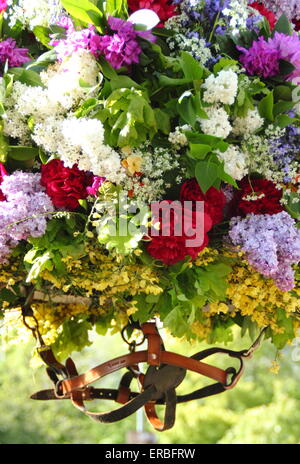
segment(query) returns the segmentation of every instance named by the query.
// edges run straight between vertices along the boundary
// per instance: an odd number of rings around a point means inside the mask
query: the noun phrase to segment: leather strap
[[[147,362],[148,358],[148,351],[138,351],[140,352],[130,353],[99,365],[83,374],[59,381],[57,385],[57,395],[60,397],[87,386],[93,383],[103,377],[111,373],[132,365]],[[161,351],[160,358],[162,363],[184,368],[196,372],[226,385],[228,373],[222,369],[200,362],[195,359],[190,358],[170,352],[165,351]]]

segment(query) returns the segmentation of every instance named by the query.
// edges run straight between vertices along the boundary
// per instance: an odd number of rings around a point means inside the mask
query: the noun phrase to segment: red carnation
[[[257,214],[276,214],[280,212],[284,209],[280,202],[282,195],[282,190],[278,190],[273,182],[265,179],[251,179],[250,182],[247,176],[239,184],[240,190],[235,192],[234,202],[235,204],[235,211],[237,215],[245,216],[250,213]]]
[[[165,201],[160,203],[152,204],[152,212],[154,224],[160,223],[160,229],[155,233],[156,229],[153,229],[150,234],[151,240],[147,246],[147,250],[150,255],[156,259],[160,260],[166,265],[172,265],[184,259],[188,256],[195,259],[203,248],[207,246],[209,240],[207,234],[212,226],[212,220],[208,214],[195,211],[183,207],[179,201],[173,202],[169,201]],[[195,230],[200,234],[199,228],[203,226],[203,236],[196,237]],[[199,243],[189,243],[189,241],[194,241],[197,237]]]
[[[249,6],[258,11],[259,11],[259,13],[267,19],[270,25],[271,30],[274,28],[277,21],[277,19],[274,13],[266,8],[263,4],[256,1],[252,3]]]
[[[69,210],[75,210],[79,205],[78,199],[84,199],[88,196],[87,187],[91,186],[93,182],[93,175],[84,171],[79,170],[76,164],[71,168],[64,167],[63,161],[56,159],[42,166],[41,171],[42,176],[41,181],[42,185],[46,187],[46,191],[55,206],[59,208],[65,208]]]
[[[3,164],[1,162],[0,165],[0,184],[2,183],[3,179],[7,174],[8,176],[8,174]],[[2,192],[0,188],[0,201],[5,201],[6,199],[6,198]]]
[[[204,201],[204,210],[211,218],[214,226],[222,221],[223,217],[224,208],[226,203],[226,198],[223,192],[220,191],[213,187],[211,187],[204,195],[197,181],[195,178],[191,178],[184,183],[181,188],[180,195],[180,201]]]
[[[158,16],[162,22],[158,25],[162,26],[164,22],[175,15],[176,15],[176,6],[171,4],[168,0],[128,0],[128,5],[129,9],[133,12],[142,9],[149,9],[154,11]]]

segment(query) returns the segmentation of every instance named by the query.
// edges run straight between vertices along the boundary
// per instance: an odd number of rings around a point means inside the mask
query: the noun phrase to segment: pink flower
[[[8,67],[18,67],[27,62],[31,60],[28,54],[29,50],[25,48],[16,48],[16,41],[10,38],[0,42],[0,63],[4,63],[8,60]]]
[[[86,190],[88,194],[93,196],[97,196],[98,191],[100,186],[105,182],[106,178],[104,177],[94,176],[92,185],[87,187]]]
[[[4,12],[6,9],[8,5],[7,4],[7,0],[0,0],[0,13]]]
[[[273,38],[270,38],[268,42],[272,44],[279,52],[280,58],[291,63],[295,68],[295,69],[292,73],[288,75],[286,79],[293,82],[295,84],[300,84],[300,42],[298,34],[294,33],[292,36],[281,33],[276,32]]]

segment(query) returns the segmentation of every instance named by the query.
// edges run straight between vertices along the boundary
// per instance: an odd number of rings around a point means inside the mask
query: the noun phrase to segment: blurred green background
[[[300,364],[295,347],[289,345],[281,354],[279,360],[281,367],[278,374],[269,371],[276,356],[276,350],[269,342],[265,342],[252,360],[247,361],[246,372],[235,389],[210,398],[195,401],[178,406],[176,424],[172,430],[161,433],[155,431],[153,438],[160,444],[300,444]],[[136,415],[118,423],[108,425],[94,422],[75,409],[69,401],[53,401],[45,402],[29,400],[29,396],[39,389],[52,388],[43,368],[33,369],[30,365],[34,344],[7,345],[2,342],[0,349],[0,444],[123,444],[128,442],[128,432],[136,430],[137,422]],[[119,335],[98,336],[92,333],[93,345],[80,353],[72,353],[80,372],[126,352],[127,348]],[[167,350],[187,355],[194,354],[207,346],[200,344],[193,345],[164,336]],[[192,373],[188,375],[178,391],[187,393],[204,385],[201,376]],[[121,375],[120,371],[93,385],[116,388]],[[107,401],[88,403],[89,408],[96,411],[114,409],[117,404]],[[245,338],[237,343],[231,343],[230,348],[235,349],[247,348],[250,343],[249,339]],[[232,360],[226,360],[215,357],[212,361],[221,367],[232,365]],[[146,431],[153,432],[144,419],[144,427]]]

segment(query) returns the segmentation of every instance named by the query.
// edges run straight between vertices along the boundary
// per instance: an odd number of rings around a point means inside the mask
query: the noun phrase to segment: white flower
[[[246,154],[240,151],[234,145],[230,145],[228,149],[224,152],[218,151],[217,154],[220,160],[224,162],[224,169],[226,173],[236,180],[241,180],[248,172],[248,158]]]
[[[212,74],[207,78],[202,86],[205,90],[203,97],[204,101],[208,103],[216,103],[220,102],[224,104],[232,105],[234,103],[238,88],[238,77],[236,73],[230,69],[231,70],[221,70],[216,77]]]
[[[13,27],[18,21],[25,26],[28,26],[32,31],[35,26],[43,26],[47,27],[51,24],[55,24],[62,14],[63,10],[60,0],[8,0],[8,8],[5,13],[5,18],[8,18],[9,26]]]
[[[176,126],[175,131],[170,133],[168,138],[169,142],[175,146],[177,148],[188,145],[188,141],[186,135],[184,134],[184,130],[185,131],[191,130],[191,127],[188,125],[183,125],[185,126]]]
[[[205,110],[209,118],[210,119],[198,119],[201,127],[202,131],[206,134],[226,139],[230,133],[232,129],[227,112],[224,109],[217,106],[213,106],[211,107],[205,108]]]
[[[78,103],[86,96],[88,89],[80,86],[80,80],[92,87],[96,86],[99,73],[98,65],[94,56],[86,50],[78,50],[59,65],[57,69],[49,69],[46,73],[42,73],[41,77],[43,81],[47,86],[47,92],[49,99],[57,105],[61,105],[65,110],[69,110],[73,106]]]
[[[234,120],[232,133],[235,135],[246,135],[254,133],[256,131],[263,126],[264,122],[264,120],[260,115],[257,109],[256,107],[254,110],[248,110],[247,116],[243,117],[238,117]]]

